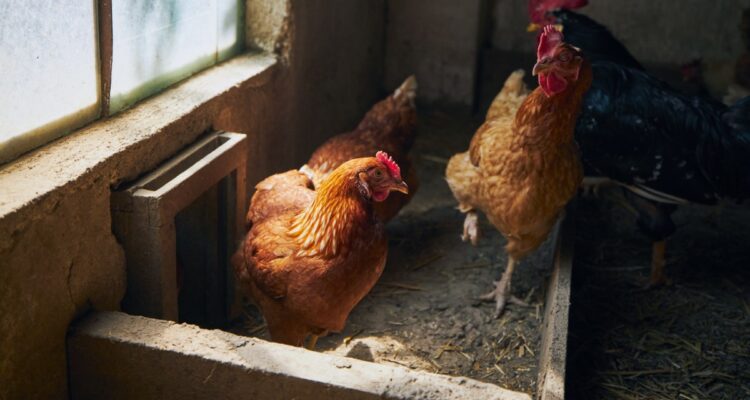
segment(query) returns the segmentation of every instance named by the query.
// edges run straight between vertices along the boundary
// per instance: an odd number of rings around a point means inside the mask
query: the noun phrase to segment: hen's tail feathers
[[[414,75],[411,75],[396,89],[393,95],[394,99],[400,102],[402,101],[407,102],[413,107],[415,103],[416,94],[418,86],[417,81]]]
[[[519,96],[524,95],[528,93],[528,89],[525,84],[523,80],[525,74],[525,70],[519,69],[511,73],[506,80],[501,90],[500,94],[506,95],[511,95]]]
[[[493,119],[503,115],[510,116],[514,115],[524,98],[528,95],[529,91],[523,80],[525,74],[524,70],[520,69],[511,73],[506,80],[503,87],[493,100],[486,114],[486,119]]]

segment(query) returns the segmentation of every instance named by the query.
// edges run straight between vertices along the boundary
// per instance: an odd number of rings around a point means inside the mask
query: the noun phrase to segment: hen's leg
[[[665,204],[656,202],[639,196],[629,191],[624,192],[627,201],[636,211],[638,217],[637,224],[640,230],[651,238],[653,242],[652,249],[651,274],[646,284],[646,288],[651,288],[670,283],[665,273],[665,246],[666,238],[672,234],[676,228],[671,218],[671,214],[675,211],[676,206],[672,204]]]
[[[312,334],[306,347],[309,350],[314,351],[319,337],[327,335],[328,331],[324,330],[318,334]]]
[[[477,245],[480,235],[480,231],[478,221],[478,216],[475,210],[471,210],[466,213],[466,215],[463,227],[463,234],[460,236],[463,242],[469,241],[473,246]]]
[[[654,241],[652,249],[652,260],[651,273],[648,285],[648,287],[655,287],[667,284],[669,284],[669,282],[664,271],[665,265],[665,239],[660,241]]]
[[[316,346],[319,335],[316,335],[312,334],[306,347],[309,350],[314,351]]]
[[[514,296],[510,295],[511,279],[517,261],[512,257],[509,256],[508,264],[504,273],[499,281],[494,282],[495,288],[493,291],[481,296],[482,300],[492,301],[493,299],[496,303],[495,312],[495,317],[499,318],[503,311],[507,302],[519,305],[528,306],[528,304]]]

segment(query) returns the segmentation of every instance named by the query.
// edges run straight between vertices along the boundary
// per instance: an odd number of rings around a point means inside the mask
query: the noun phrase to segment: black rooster
[[[744,99],[731,108],[705,97],[684,95],[644,72],[644,68],[606,27],[586,16],[570,11],[587,5],[587,1],[561,0],[530,0],[529,8],[532,25],[545,23],[561,25],[566,42],[580,48],[592,64],[594,78],[592,85],[584,100],[583,109],[576,128],[576,139],[581,149],[586,177],[599,176],[613,180],[621,185],[618,202],[636,215],[639,229],[653,241],[651,286],[665,283],[664,266],[665,239],[676,230],[670,216],[678,205],[690,202],[713,205],[721,198],[743,199],[750,196],[750,100]]]
[[[654,241],[651,285],[664,283],[664,239],[673,233],[675,228],[670,216],[677,205],[687,203],[714,204],[723,199],[744,199],[750,197],[750,98],[745,98],[730,108],[723,104],[704,97],[684,95],[664,83],[642,71],[605,61],[592,62],[594,80],[585,98],[583,108],[576,127],[576,139],[580,147],[587,172],[612,179],[623,186],[626,199],[636,212],[640,229]]]
[[[581,49],[590,62],[605,61],[610,61],[621,65],[640,70],[645,70],[642,66],[621,42],[617,40],[607,28],[589,17],[567,9],[556,9],[548,13],[555,18],[554,24],[561,25],[566,42]]]
[[[537,30],[544,25],[558,25],[565,36],[566,42],[581,49],[590,62],[609,61],[635,69],[644,70],[642,66],[620,41],[615,38],[608,28],[587,16],[575,12],[570,10],[586,7],[588,0],[529,0],[528,6],[530,22],[529,31]]]

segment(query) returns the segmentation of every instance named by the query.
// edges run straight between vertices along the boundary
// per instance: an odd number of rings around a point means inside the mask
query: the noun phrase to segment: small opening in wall
[[[197,324],[206,327],[220,327],[226,324],[234,295],[234,289],[229,260],[241,235],[245,187],[245,135],[230,133],[211,133],[177,154],[143,178],[124,189],[113,193],[113,228],[126,253],[128,286],[123,305],[124,311],[134,314]]]
[[[228,141],[228,137],[218,136],[213,136],[204,144],[173,165],[168,166],[166,170],[154,177],[143,185],[143,189],[153,191],[157,190],[176,177],[180,174],[184,172],[190,167]]]
[[[191,204],[176,215],[175,220],[177,260],[176,264],[179,314],[178,318],[180,322],[187,322],[209,327],[218,327],[223,325],[227,317],[227,298],[226,293],[230,255],[228,251],[234,245],[229,241],[232,236],[231,227],[228,221],[231,198],[235,188],[236,174],[233,173],[208,190]]]

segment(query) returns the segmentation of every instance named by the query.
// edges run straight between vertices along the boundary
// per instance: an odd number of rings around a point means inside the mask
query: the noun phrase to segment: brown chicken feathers
[[[410,76],[392,94],[372,107],[353,131],[334,136],[317,148],[308,161],[300,170],[309,176],[316,188],[334,170],[343,163],[353,158],[370,156],[380,149],[391,155],[404,171],[404,179],[410,188],[409,195],[394,194],[385,202],[376,204],[376,211],[383,221],[389,221],[405,206],[418,189],[418,182],[414,165],[409,155],[416,136],[417,115],[415,105],[417,82],[414,76]]]
[[[468,152],[460,153],[451,158],[446,168],[446,178],[462,212],[468,212],[466,229],[476,229],[474,210],[481,210],[493,225],[507,238],[506,250],[510,257],[508,269],[491,297],[497,300],[497,314],[501,312],[509,296],[510,276],[515,262],[537,248],[544,241],[565,205],[575,194],[583,178],[582,168],[578,148],[573,138],[576,121],[583,97],[591,82],[591,69],[576,49],[561,42],[561,34],[547,29],[540,42],[540,49],[535,72],[539,71],[541,85],[528,95],[522,80],[523,71],[516,71],[510,76],[489,110],[485,121],[472,138]],[[469,231],[468,237],[475,241]]]
[[[251,227],[242,245],[232,259],[237,278],[262,311],[273,340],[292,345],[302,345],[307,335],[313,335],[312,347],[317,336],[329,331],[341,331],[350,311],[369,291],[382,273],[387,253],[387,241],[382,221],[374,214],[373,204],[387,199],[391,191],[407,192],[407,186],[401,179],[397,164],[380,152],[377,157],[360,158],[345,162],[324,179],[315,191],[309,177],[298,171],[290,171],[272,176],[257,184],[247,217]]]

